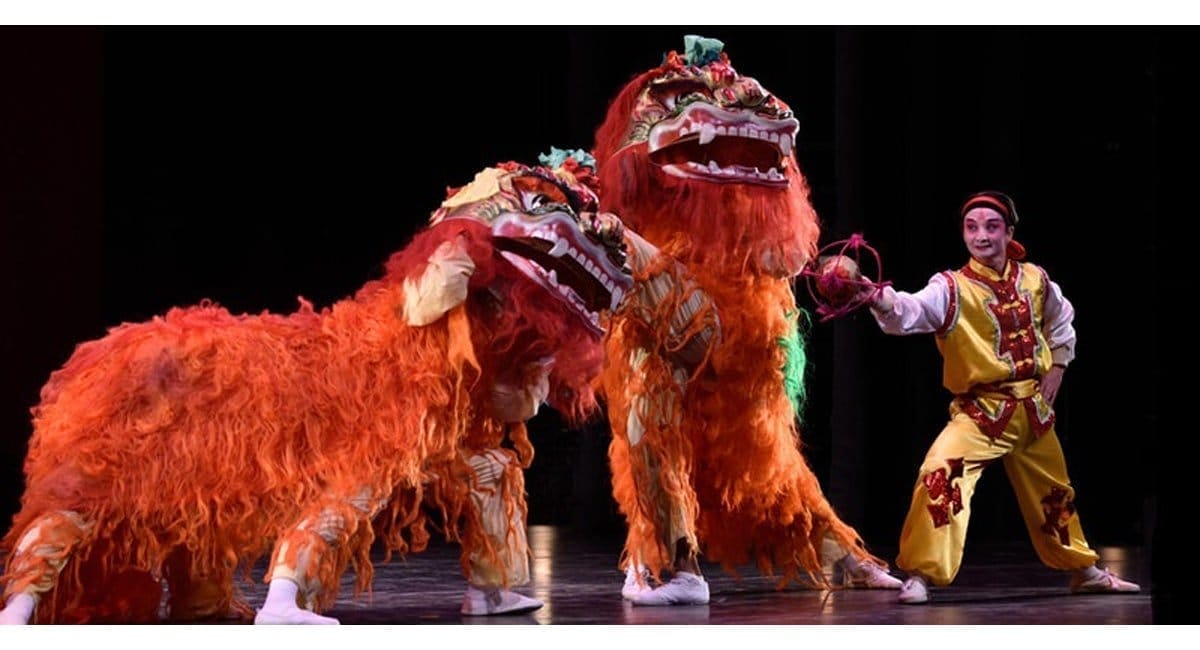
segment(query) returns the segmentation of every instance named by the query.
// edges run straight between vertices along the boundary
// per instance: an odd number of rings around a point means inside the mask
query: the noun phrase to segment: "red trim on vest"
[[[1021,266],[1009,260],[1007,268],[1007,280],[993,280],[973,270],[968,263],[961,271],[965,276],[986,286],[993,294],[995,301],[986,306],[993,315],[999,328],[998,353],[1000,357],[1009,356],[1012,364],[1012,379],[1028,379],[1036,376],[1035,352],[1037,339],[1033,327],[1033,312],[1031,303],[1018,289]]]
[[[949,298],[947,307],[942,324],[934,333],[938,336],[944,336],[956,321],[958,309],[958,289],[957,282],[952,272],[948,271],[944,271],[940,273],[947,281],[949,292]]]

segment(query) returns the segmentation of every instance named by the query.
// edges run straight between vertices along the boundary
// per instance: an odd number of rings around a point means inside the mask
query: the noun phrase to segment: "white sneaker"
[[[1097,567],[1093,566],[1080,571],[1075,571],[1070,584],[1070,592],[1075,593],[1140,593],[1140,586],[1135,583],[1121,579],[1106,568],[1102,570]]]
[[[658,587],[638,595],[631,599],[634,605],[654,606],[671,605],[695,605],[708,603],[710,596],[708,584],[701,576],[692,573],[680,571],[676,573],[670,581]]]
[[[906,604],[922,604],[928,602],[929,598],[927,585],[925,581],[922,577],[914,575],[908,578],[903,584],[898,595],[898,602]]]
[[[850,556],[840,562],[842,571],[843,583],[847,587],[874,589],[901,589],[904,582],[889,574],[886,570],[871,562],[860,562]]]
[[[644,566],[631,564],[626,568],[625,575],[625,579],[621,591],[622,598],[626,600],[633,600],[639,595],[650,592],[652,588],[650,584],[650,572]]]
[[[541,601],[509,590],[495,589],[484,590],[473,586],[468,586],[462,603],[461,614],[471,616],[482,616],[525,613],[539,609],[545,604]]]
[[[340,625],[339,621],[335,618],[322,616],[311,611],[294,606],[292,607],[278,610],[263,608],[257,611],[254,622],[255,625]]]

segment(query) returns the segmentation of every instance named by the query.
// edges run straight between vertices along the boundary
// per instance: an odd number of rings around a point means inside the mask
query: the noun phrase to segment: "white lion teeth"
[[[790,135],[785,134],[780,137],[779,145],[782,152],[785,156],[791,155],[793,142]]]
[[[547,252],[551,257],[560,258],[568,252],[569,246],[568,242],[564,239],[558,239],[552,248]]]
[[[700,129],[699,144],[703,146],[708,144],[713,141],[717,134],[716,128],[711,123],[704,123]]]
[[[615,287],[612,292],[612,296],[610,304],[610,310],[616,310],[624,298],[624,294],[623,290],[619,287]]]

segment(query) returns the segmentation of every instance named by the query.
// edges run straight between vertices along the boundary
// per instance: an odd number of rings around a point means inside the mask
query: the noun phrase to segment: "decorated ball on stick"
[[[849,238],[828,244],[820,250],[814,262],[801,272],[807,283],[809,292],[817,308],[817,312],[822,322],[845,315],[871,302],[882,289],[890,283],[881,280],[881,266],[878,253],[868,245],[861,235],[856,233]],[[867,269],[864,273],[864,261]]]
[[[851,258],[841,254],[826,256],[818,260],[819,273],[816,283],[816,291],[832,306],[843,306],[852,301],[860,292],[862,276],[857,262]]]

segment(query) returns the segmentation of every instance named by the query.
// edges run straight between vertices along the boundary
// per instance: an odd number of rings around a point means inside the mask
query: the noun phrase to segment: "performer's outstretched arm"
[[[882,330],[887,334],[900,335],[929,333],[937,331],[946,320],[947,312],[951,305],[951,288],[943,275],[939,274],[932,277],[926,287],[915,293],[897,292],[889,286],[885,287],[871,306],[871,311]]]

